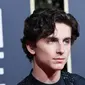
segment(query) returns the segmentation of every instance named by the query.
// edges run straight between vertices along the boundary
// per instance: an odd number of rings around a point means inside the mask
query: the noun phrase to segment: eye
[[[71,42],[71,40],[69,39],[65,40],[64,39],[64,44],[70,44]]]
[[[48,38],[47,42],[48,44],[53,43],[53,40],[49,40]]]
[[[52,43],[57,42],[57,39],[53,38],[49,38],[51,39],[47,39],[47,43],[51,44]]]

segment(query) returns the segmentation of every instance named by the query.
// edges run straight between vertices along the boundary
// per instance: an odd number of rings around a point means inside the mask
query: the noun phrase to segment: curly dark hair
[[[24,25],[24,35],[22,39],[21,38],[22,46],[22,47],[24,51],[26,54],[27,58],[31,61],[33,60],[33,55],[31,54],[30,53],[27,49],[26,47],[27,41],[31,42],[33,45],[36,44],[37,41],[42,38],[45,38],[53,33],[54,33],[55,28],[55,24],[56,22],[61,23],[63,23],[71,27],[71,44],[73,44],[73,43],[77,38],[79,35],[79,31],[78,27],[79,29],[78,23],[74,17],[70,14],[69,13],[65,13],[64,11],[57,8],[38,8],[40,9],[36,9],[30,16],[26,18]]]

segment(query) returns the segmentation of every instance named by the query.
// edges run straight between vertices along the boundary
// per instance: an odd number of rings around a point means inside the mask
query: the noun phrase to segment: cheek
[[[48,60],[52,58],[52,57],[56,55],[56,53],[54,49],[49,47],[50,48],[46,47],[45,48],[43,47],[41,48],[37,48],[35,52],[36,53],[36,57],[40,59],[41,61],[41,59],[44,60]]]
[[[52,45],[45,45],[39,46],[37,50],[38,50],[37,53],[39,50],[40,53],[47,54],[53,54],[56,50],[57,45],[56,47],[55,44],[50,44]]]
[[[51,45],[47,47],[46,47],[45,51],[49,56],[50,57],[55,57],[56,56],[57,46],[55,45]]]
[[[43,60],[44,56],[46,58],[48,56],[49,52],[46,48],[45,50],[42,46],[42,48],[37,48],[35,51],[35,53],[38,58],[42,58]]]
[[[71,45],[70,45],[66,47],[65,46],[65,51],[68,56],[71,50]]]

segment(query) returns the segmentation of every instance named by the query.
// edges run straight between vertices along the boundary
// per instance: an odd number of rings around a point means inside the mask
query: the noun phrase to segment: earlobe
[[[35,54],[35,52],[33,48],[33,47],[28,44],[27,43],[26,47],[29,52],[33,55]]]

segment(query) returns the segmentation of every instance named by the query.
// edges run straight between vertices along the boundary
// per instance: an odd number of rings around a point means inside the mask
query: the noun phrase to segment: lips
[[[64,60],[66,58],[52,58],[55,60]]]
[[[66,58],[53,58],[53,60],[54,60],[58,63],[62,63],[65,59]]]

